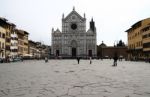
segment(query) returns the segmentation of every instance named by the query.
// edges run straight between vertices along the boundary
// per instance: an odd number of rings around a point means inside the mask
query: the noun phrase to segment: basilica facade
[[[58,29],[54,30],[54,28],[52,28],[52,33],[51,33],[52,38],[50,39],[52,39],[51,43],[52,41],[51,51],[52,55],[56,56],[60,56],[64,58],[68,58],[83,57],[81,58],[96,57],[97,55],[97,46],[96,30],[95,23],[92,18],[90,22],[90,26],[88,30],[86,32],[86,18],[84,13],[83,17],[76,12],[74,8],[73,9],[65,18],[64,13],[62,16],[62,31],[61,31]]]

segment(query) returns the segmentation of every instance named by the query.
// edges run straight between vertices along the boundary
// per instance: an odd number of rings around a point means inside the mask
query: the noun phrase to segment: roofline
[[[130,28],[125,31],[125,32],[129,32],[132,28]]]
[[[29,43],[37,44],[35,41],[31,40],[29,40]]]
[[[127,48],[129,46],[117,46],[119,47],[115,46],[117,47],[112,46],[109,46],[105,47],[101,47],[104,48]]]
[[[17,26],[13,23],[7,22],[5,22],[14,27],[15,27]]]
[[[70,14],[74,12],[75,13],[83,20],[86,20],[86,18],[83,18],[80,14],[79,15],[77,11],[74,10],[72,11],[63,19],[61,20],[66,20],[70,15]]]
[[[6,18],[0,17],[0,19],[6,22],[7,21],[8,21]]]
[[[130,28],[125,31],[126,32],[130,32],[128,31],[132,30],[133,27],[137,24],[145,20],[150,19],[150,18],[145,18],[147,19],[143,19],[133,24]]]
[[[19,29],[14,29],[18,32],[24,32],[22,33],[18,33],[21,34],[29,34],[29,33],[23,30]]]

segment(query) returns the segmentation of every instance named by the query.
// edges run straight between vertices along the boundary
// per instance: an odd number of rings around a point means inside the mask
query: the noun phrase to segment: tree
[[[117,47],[121,47],[121,46],[125,47],[125,45],[123,41],[121,39],[118,44],[117,42]]]

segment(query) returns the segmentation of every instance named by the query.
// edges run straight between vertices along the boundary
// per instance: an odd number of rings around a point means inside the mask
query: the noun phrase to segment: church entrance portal
[[[76,57],[76,48],[72,48],[72,57]]]
[[[59,56],[59,50],[56,50],[56,56]]]
[[[77,55],[77,42],[74,40],[71,41],[71,45],[72,57],[74,57],[74,59]]]
[[[89,50],[88,52],[88,56],[91,57],[92,57],[92,50]]]

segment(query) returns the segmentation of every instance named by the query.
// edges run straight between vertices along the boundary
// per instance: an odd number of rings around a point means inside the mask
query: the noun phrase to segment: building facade
[[[127,56],[127,47],[117,47],[110,46],[106,47],[102,47],[102,58],[113,58],[115,55],[116,53],[118,57],[121,58],[125,58],[126,60]]]
[[[7,19],[0,17],[0,62],[6,62],[13,61],[13,59],[21,57],[26,58],[31,58],[29,57],[38,58],[36,57],[41,58],[47,56],[51,55],[50,54],[50,47],[46,45],[42,44],[39,42],[30,41],[30,43],[29,44],[28,37],[29,33],[23,30],[17,29],[15,24],[9,22]]]
[[[98,54],[97,53],[99,59],[100,58],[108,58],[112,59],[115,55],[116,53],[118,57],[121,58],[127,59],[127,48],[128,50],[127,46],[123,45],[125,44],[119,45],[119,43],[116,45],[112,46],[108,46],[102,42],[97,48],[98,52],[97,50]]]
[[[28,32],[24,31],[25,30],[20,30],[16,29],[16,31],[18,38],[18,56],[24,56],[22,57],[28,56],[29,52],[28,45]]]
[[[1,51],[0,49],[1,53],[1,57],[6,58],[8,58],[10,55],[10,49],[11,43],[10,42],[11,38],[11,34],[13,30],[14,27],[15,29],[15,25],[13,23],[9,23],[7,19],[0,17],[0,31],[1,35],[0,33],[1,38],[0,41]]]
[[[5,44],[6,42],[5,43],[6,30],[3,25],[4,25],[5,19],[1,18],[0,19],[0,58],[3,59],[5,58]]]
[[[6,44],[5,45],[5,53],[7,58],[10,57],[11,57],[11,32],[12,34],[15,27],[16,26],[12,23],[7,22],[8,24],[6,27],[6,35],[5,40]]]
[[[11,48],[10,46],[11,54],[12,59],[13,58],[18,57],[18,38],[17,31],[15,29],[11,34]]]
[[[35,59],[39,59],[41,55],[40,56],[41,52],[40,54],[39,44],[36,42],[35,41],[29,40],[29,53],[31,56],[31,58]]]
[[[52,44],[51,51],[52,55],[57,56],[66,57],[70,58],[71,57],[83,57],[85,58],[90,56],[92,57],[96,57],[97,53],[97,49],[96,44],[97,44],[96,33],[95,23],[92,18],[90,23],[90,27],[88,31],[86,31],[86,20],[85,13],[83,17],[78,14],[75,10],[74,7],[70,14],[65,17],[63,13],[62,18],[62,32],[58,29],[54,31],[53,27],[52,30]]]
[[[141,29],[143,41],[142,44],[143,42],[143,54],[145,57],[146,58],[150,58],[150,22],[149,25],[143,27],[142,31]]]
[[[149,40],[150,42],[149,33],[149,29],[148,31],[149,27],[148,27],[150,24],[150,18],[149,18],[142,20],[132,25],[131,28],[130,28],[125,32],[127,32],[128,40],[128,58],[131,60],[139,60],[137,59],[141,60],[140,59],[142,60],[146,58],[146,56],[144,52],[148,52],[150,47],[150,43]]]

